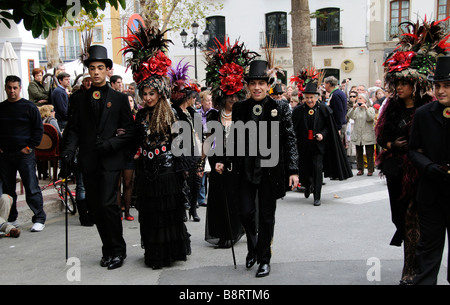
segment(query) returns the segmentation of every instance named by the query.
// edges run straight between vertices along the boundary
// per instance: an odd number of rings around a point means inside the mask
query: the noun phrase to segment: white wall
[[[22,81],[22,89],[21,96],[28,99],[29,72],[28,71],[28,60],[33,59],[35,68],[39,67],[39,52],[42,47],[46,45],[46,40],[34,39],[30,31],[26,31],[22,23],[18,25],[11,21],[11,29],[7,28],[4,23],[0,23],[0,53],[3,48],[4,42],[8,41],[11,43],[18,58],[18,62],[19,76]],[[4,79],[0,81],[0,89],[3,95],[4,91]]]

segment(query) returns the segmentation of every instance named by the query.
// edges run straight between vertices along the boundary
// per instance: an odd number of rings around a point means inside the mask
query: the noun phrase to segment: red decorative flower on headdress
[[[243,75],[243,68],[235,63],[227,63],[221,67],[219,71],[220,73],[220,89],[228,95],[232,95],[242,90],[243,86],[243,81],[242,83]]]
[[[392,72],[397,71],[399,72],[407,68],[411,65],[412,60],[416,54],[414,51],[408,51],[404,52],[397,52],[389,59],[384,63],[385,67],[387,64],[388,68],[388,72]]]
[[[161,51],[159,51],[147,61],[142,63],[139,70],[133,74],[133,79],[138,83],[146,79],[151,76],[156,75],[163,76],[167,74],[168,70],[172,63],[170,59]]]

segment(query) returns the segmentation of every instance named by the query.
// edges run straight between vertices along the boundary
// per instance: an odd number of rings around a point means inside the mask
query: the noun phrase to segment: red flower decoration
[[[158,51],[155,56],[154,56],[147,61],[141,64],[140,67],[139,72],[133,74],[133,79],[138,83],[144,80],[153,75],[163,76],[167,74],[168,70],[172,63],[170,59],[161,51]]]
[[[415,54],[416,53],[412,51],[409,51],[405,52],[397,52],[389,59],[384,63],[385,67],[387,65],[389,70],[388,71],[388,72],[401,71],[409,67],[413,58],[414,58]]]
[[[219,71],[221,75],[220,77],[221,81],[220,89],[228,95],[232,95],[242,90],[243,86],[243,81],[242,83],[243,75],[243,68],[235,63],[228,63],[223,65]]]
[[[220,89],[228,95],[232,95],[238,92],[243,89],[243,84],[242,79],[243,79],[242,75],[229,75],[225,77],[221,77],[221,82]]]

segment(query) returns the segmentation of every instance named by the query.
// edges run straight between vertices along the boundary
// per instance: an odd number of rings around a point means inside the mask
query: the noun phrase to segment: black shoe
[[[80,216],[79,218],[81,226],[93,226],[94,224],[94,222],[93,222],[88,214],[80,214]]]
[[[310,186],[306,186],[304,192],[304,194],[305,198],[309,198],[311,192],[311,188]]]
[[[250,268],[255,264],[257,259],[256,258],[256,254],[255,254],[251,252],[249,252],[246,257],[246,268]]]
[[[109,265],[111,261],[111,257],[109,256],[105,257],[102,257],[100,262],[100,266],[103,267],[108,267],[108,265]]]
[[[270,265],[265,263],[261,263],[258,268],[256,275],[256,277],[264,277],[269,275],[270,271]]]
[[[320,206],[321,204],[321,200],[319,199],[315,199],[314,202],[314,206]]]
[[[126,257],[126,254],[122,255],[116,256],[115,257],[111,257],[111,259],[107,267],[108,270],[112,270],[121,267],[123,264],[123,262]]]

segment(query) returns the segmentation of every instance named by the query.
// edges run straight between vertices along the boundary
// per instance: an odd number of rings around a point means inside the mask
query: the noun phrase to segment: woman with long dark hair
[[[144,258],[147,266],[157,269],[167,266],[178,260],[185,261],[191,252],[189,234],[184,223],[184,196],[182,190],[184,180],[182,159],[171,152],[171,143],[178,135],[172,133],[172,125],[177,119],[174,111],[167,100],[170,93],[169,79],[167,75],[171,62],[164,53],[167,48],[168,41],[164,39],[164,33],[152,28],[140,30],[126,39],[128,46],[125,50],[133,53],[133,57],[129,60],[141,99],[145,106],[136,114],[135,123],[138,148],[136,170],[136,206],[139,212],[139,217],[142,246],[145,250]],[[142,58],[142,50],[146,50],[147,57]],[[142,46],[142,41],[148,43]]]
[[[390,243],[394,246],[400,246],[404,242],[404,265],[400,284],[411,284],[414,276],[414,267],[415,251],[420,235],[415,194],[419,177],[417,169],[407,154],[407,150],[410,139],[410,131],[414,114],[417,108],[428,103],[433,99],[428,93],[431,88],[431,84],[427,79],[427,74],[434,69],[433,64],[434,57],[430,54],[438,54],[443,52],[434,40],[443,36],[428,24],[421,26],[417,24],[409,23],[410,34],[401,36],[399,45],[389,57],[385,63],[387,70],[385,77],[385,83],[392,94],[385,102],[377,121],[376,130],[377,143],[383,148],[377,159],[377,164],[381,172],[386,178],[392,217],[392,221],[396,227],[396,231]],[[433,31],[433,35],[429,35],[428,31]],[[430,37],[434,41],[429,41]]]

